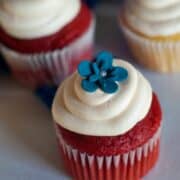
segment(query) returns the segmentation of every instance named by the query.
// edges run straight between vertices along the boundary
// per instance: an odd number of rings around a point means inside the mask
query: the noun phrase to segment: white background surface
[[[52,123],[50,111],[29,91],[14,82],[11,78],[5,77],[0,77],[0,180],[66,180],[71,179],[64,172],[61,160],[59,159]],[[163,110],[164,115],[163,117],[164,125],[162,134],[161,153],[159,161],[155,167],[143,180],[180,180],[180,74],[169,74],[167,75],[155,73],[144,69],[143,67],[137,66],[149,80],[159,97]],[[97,21],[98,25],[97,32],[97,49],[106,49],[111,51],[118,56],[129,60],[133,59],[128,52],[125,42],[120,33],[117,26],[114,14],[115,10],[105,7],[98,10],[98,16]]]

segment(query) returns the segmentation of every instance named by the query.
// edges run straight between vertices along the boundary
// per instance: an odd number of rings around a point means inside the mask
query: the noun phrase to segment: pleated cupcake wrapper
[[[110,180],[138,180],[148,172],[153,166],[156,162],[159,152],[159,145],[161,128],[159,128],[153,137],[147,142],[142,146],[138,147],[138,148],[133,150],[128,153],[118,155],[106,156],[102,156],[90,155],[86,153],[82,153],[77,149],[75,149],[66,143],[63,139],[58,129],[57,125],[55,125],[58,142],[61,152],[64,158],[65,165],[73,177],[78,180],[105,180],[103,179]]]
[[[151,40],[135,33],[125,26],[121,20],[120,25],[121,23],[121,28],[127,40],[129,46],[134,56],[139,63],[150,69],[161,72],[179,72],[180,70],[180,41],[176,42],[174,41],[169,41]]]
[[[53,84],[57,85],[68,75],[74,71],[77,65],[82,59],[87,58],[91,58],[93,54],[94,35],[95,27],[95,21],[93,18],[92,21],[86,32],[80,37],[67,46],[62,49],[56,50],[52,52],[36,54],[22,54],[14,51],[0,44],[0,49],[7,62],[11,69],[15,77],[24,84],[30,86],[37,86],[45,84],[53,83]]]

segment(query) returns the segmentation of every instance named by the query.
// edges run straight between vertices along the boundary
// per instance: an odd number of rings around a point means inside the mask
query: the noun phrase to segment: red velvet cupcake
[[[2,14],[0,18],[0,49],[12,71],[15,77],[24,84],[31,87],[36,87],[45,84],[59,84],[64,78],[75,70],[81,59],[92,57],[95,25],[94,17],[86,5],[82,4],[80,0],[61,1],[57,0],[48,1],[50,0],[40,1],[22,1],[18,0],[13,2],[8,0],[0,2],[0,10]]]
[[[152,90],[148,81],[144,78],[142,74],[126,61],[114,59],[110,53],[106,52],[100,52],[93,62],[84,61],[79,64],[78,71],[64,81],[57,92],[53,105],[52,111],[54,119],[57,137],[60,151],[63,157],[68,170],[75,179],[82,180],[90,179],[91,180],[101,180],[105,179],[112,180],[138,180],[149,172],[149,171],[155,164],[158,158],[159,154],[160,138],[162,114],[160,105],[157,97]]]

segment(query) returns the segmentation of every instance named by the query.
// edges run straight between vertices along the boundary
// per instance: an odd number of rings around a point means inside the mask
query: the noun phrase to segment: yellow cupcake
[[[164,1],[148,0],[147,1],[141,0],[128,0],[123,8],[119,18],[122,29],[126,38],[127,38],[128,44],[133,54],[137,61],[148,68],[161,72],[180,72],[180,0],[168,0]]]

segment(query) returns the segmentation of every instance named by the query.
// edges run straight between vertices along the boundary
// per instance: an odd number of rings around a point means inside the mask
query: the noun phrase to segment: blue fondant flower
[[[95,60],[91,62],[86,60],[81,62],[78,67],[78,71],[80,75],[83,79],[81,83],[82,88],[86,91],[90,92],[94,92],[95,91],[99,88],[106,93],[113,93],[117,91],[118,87],[118,82],[121,82],[127,79],[128,75],[128,71],[125,68],[117,66],[113,66],[113,55],[108,52],[102,51],[96,56]]]

